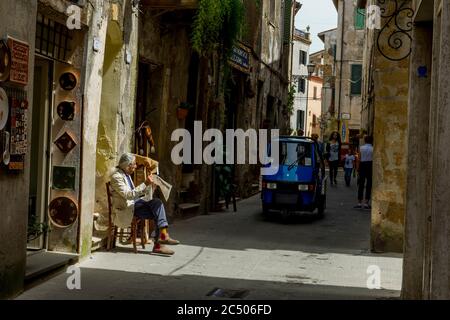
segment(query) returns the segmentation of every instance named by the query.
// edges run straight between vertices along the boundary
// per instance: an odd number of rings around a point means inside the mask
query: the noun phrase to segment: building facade
[[[323,75],[322,98],[322,111],[321,120],[322,138],[326,141],[332,132],[336,130],[338,125],[336,114],[336,89],[335,91],[336,83],[336,66],[337,34],[337,29],[331,29],[317,34],[324,44],[323,59]]]
[[[362,72],[365,20],[365,14],[364,9],[359,9],[355,1],[351,0],[332,0],[338,13],[338,26],[336,32],[336,55],[335,74],[336,78],[335,93],[335,115],[337,122],[336,130],[340,133],[342,141],[348,143],[352,143],[360,132],[361,120],[361,107],[362,103],[361,96]]]
[[[323,79],[316,75],[312,75],[309,79],[309,84],[308,103],[307,126],[305,132],[306,136],[310,137],[314,134],[318,134],[321,139],[321,132],[320,121],[322,113],[322,93]]]
[[[306,135],[307,129],[307,111],[308,89],[308,78],[309,78],[307,65],[309,64],[309,50],[311,43],[309,32],[295,29],[293,41],[293,47],[292,78],[294,82],[295,94],[294,99],[293,114],[291,117],[290,128],[299,135],[302,131]]]

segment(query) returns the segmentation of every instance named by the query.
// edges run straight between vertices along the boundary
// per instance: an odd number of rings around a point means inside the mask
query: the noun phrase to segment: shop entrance
[[[31,152],[30,159],[30,175],[28,225],[28,249],[37,250],[45,248],[45,233],[41,233],[43,225],[48,224],[46,212],[48,204],[49,167],[50,153],[49,143],[50,131],[50,107],[52,104],[52,93],[53,63],[49,60],[36,56],[34,72],[34,87],[32,121]]]

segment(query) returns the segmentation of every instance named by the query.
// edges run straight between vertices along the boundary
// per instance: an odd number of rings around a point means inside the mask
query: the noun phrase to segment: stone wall
[[[22,289],[25,272],[26,256],[28,208],[29,167],[29,155],[25,159],[25,171],[15,174],[7,173],[2,166],[0,170],[0,201],[1,205],[0,216],[1,221],[0,226],[0,298],[10,297],[19,293]],[[26,42],[30,45],[28,84],[25,88],[30,102],[28,112],[28,120],[32,118],[33,76],[35,32],[35,20],[29,17],[36,17],[37,3],[23,0],[15,1],[0,1],[0,37],[5,38],[7,35]],[[31,137],[31,125],[28,125],[28,136]],[[29,144],[27,156],[31,153]]]
[[[367,31],[364,58],[363,83],[363,98],[364,106],[362,128],[374,136],[374,156],[372,202],[371,237],[371,250],[377,252],[403,252],[404,219],[406,206],[406,183],[408,115],[409,70],[409,49],[411,44],[406,37],[403,41],[403,46],[394,49],[388,42],[389,36],[398,29],[394,24],[385,25],[389,20],[381,19],[381,30],[375,32],[371,30]],[[406,25],[411,18],[401,14],[398,18],[399,25]]]

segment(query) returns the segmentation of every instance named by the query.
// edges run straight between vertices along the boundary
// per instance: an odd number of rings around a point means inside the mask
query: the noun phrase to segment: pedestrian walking
[[[318,145],[318,150],[321,157],[323,157],[323,144],[320,140],[319,142],[319,135],[315,133],[311,135],[312,140],[314,140]]]
[[[350,153],[346,154],[344,161],[345,181],[347,187],[350,187],[351,184],[352,174],[354,172],[355,166],[356,157],[355,157],[353,149],[350,149]]]
[[[371,209],[370,202],[371,198],[372,184],[372,178],[373,156],[373,138],[370,136],[365,136],[364,140],[365,144],[360,147],[360,158],[357,165],[358,177],[358,204],[354,207],[360,209]],[[365,192],[365,198],[364,195],[364,190]]]
[[[337,175],[338,171],[340,154],[341,144],[341,139],[339,133],[336,131],[331,134],[328,144],[326,148],[326,157],[329,165],[330,175],[330,179],[331,185],[337,185]]]

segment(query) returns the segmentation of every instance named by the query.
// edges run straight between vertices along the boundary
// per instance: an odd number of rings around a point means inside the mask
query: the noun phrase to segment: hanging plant
[[[286,108],[288,115],[292,115],[294,111],[294,105],[296,89],[294,85],[291,85],[289,89],[288,98]]]
[[[194,19],[192,39],[193,48],[201,55],[206,55],[217,48],[222,47],[226,57],[228,57],[231,49],[234,44],[239,37],[243,28],[244,22],[245,7],[242,0],[200,0],[198,10]]]

